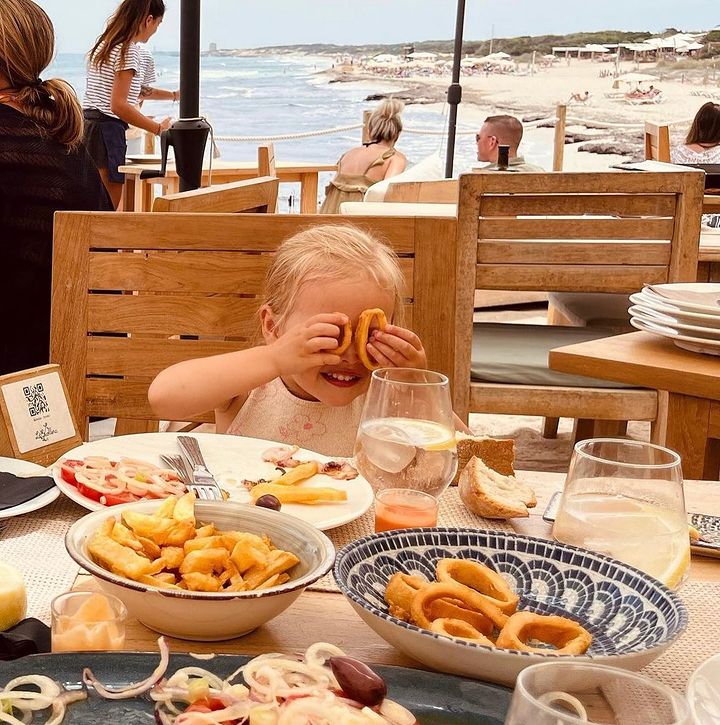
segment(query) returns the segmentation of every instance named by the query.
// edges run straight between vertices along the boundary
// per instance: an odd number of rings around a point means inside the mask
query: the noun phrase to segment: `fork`
[[[205,500],[223,500],[222,492],[207,466],[202,455],[198,441],[194,437],[179,435],[177,440],[184,458],[187,462],[191,473],[187,487],[195,493],[198,499]]]
[[[185,460],[181,455],[167,454],[161,454],[160,457],[163,463],[169,468],[173,469],[178,475],[181,480],[186,486],[190,483],[192,483],[192,477]]]

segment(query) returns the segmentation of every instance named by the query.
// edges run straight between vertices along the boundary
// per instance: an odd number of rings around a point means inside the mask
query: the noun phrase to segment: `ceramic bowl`
[[[89,513],[73,524],[66,535],[66,547],[71,557],[94,577],[104,591],[121,599],[131,615],[148,627],[160,633],[184,639],[200,641],[217,641],[244,635],[272,619],[292,604],[308,585],[316,581],[331,569],[335,553],[332,543],[322,532],[300,519],[280,512],[233,502],[197,502],[195,510],[197,522],[212,523],[223,530],[238,530],[259,535],[267,534],[276,547],[292,552],[301,560],[290,573],[292,579],[283,585],[247,592],[207,593],[157,588],[136,582],[110,572],[94,562],[87,552],[87,541],[109,515],[117,517],[126,509],[149,514],[159,507],[161,501],[145,501]]]
[[[387,642],[427,666],[440,671],[511,685],[522,668],[559,656],[498,649],[436,634],[391,616],[384,600],[384,590],[394,572],[419,573],[433,581],[436,562],[443,558],[472,559],[491,566],[501,573],[520,596],[519,609],[571,617],[592,632],[593,641],[587,655],[576,657],[637,671],[661,654],[683,631],[687,624],[687,612],[680,598],[661,583],[636,569],[605,556],[560,543],[513,534],[466,529],[439,528],[391,531],[369,536],[345,546],[337,555],[334,574],[339,587],[361,618]]]
[[[692,675],[688,684],[687,695],[693,717],[693,725],[716,725],[720,720],[720,653],[703,662],[697,670]]]

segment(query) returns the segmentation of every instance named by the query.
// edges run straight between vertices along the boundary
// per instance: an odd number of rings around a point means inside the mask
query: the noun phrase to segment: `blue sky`
[[[454,33],[456,1],[452,0],[203,0],[202,46],[214,41],[221,47],[247,47],[314,42],[343,44],[386,43],[451,38]],[[660,31],[669,26],[687,30],[712,28],[720,22],[720,2],[713,0],[598,0],[591,2],[576,0],[467,0],[465,38],[477,40],[490,37],[493,26],[496,37],[613,29]],[[36,0],[47,10],[55,25],[59,52],[83,52],[88,49],[117,5],[116,0]],[[176,50],[178,45],[180,0],[166,0],[168,7],[165,21],[151,44],[157,50]]]

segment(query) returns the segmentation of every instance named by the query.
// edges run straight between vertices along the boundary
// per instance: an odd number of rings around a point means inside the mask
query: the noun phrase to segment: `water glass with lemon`
[[[373,371],[358,431],[354,454],[357,467],[376,492],[388,488],[420,490],[436,497],[445,491],[455,474],[457,466],[457,455],[453,415],[448,378],[440,373],[424,370],[400,368],[385,368]]]
[[[553,531],[555,538],[562,542],[577,545],[607,555],[631,565],[658,579],[671,588],[678,588],[686,578],[690,563],[690,546],[680,458],[675,452],[657,445],[629,440],[595,439],[579,442],[575,447]]]

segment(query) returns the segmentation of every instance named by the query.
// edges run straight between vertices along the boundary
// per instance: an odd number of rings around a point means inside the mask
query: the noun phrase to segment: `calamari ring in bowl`
[[[464,607],[478,611],[492,622],[498,629],[502,629],[509,618],[500,609],[476,591],[455,582],[443,582],[439,583],[432,583],[418,591],[413,600],[410,613],[413,621],[418,626],[430,630],[432,621],[428,615],[430,604],[439,599],[453,599],[460,600]]]
[[[349,320],[342,326],[342,335],[338,342],[338,346],[335,350],[331,351],[335,354],[340,355],[348,349],[352,341],[352,327]]]
[[[452,599],[439,599],[430,603],[426,609],[427,616],[433,623],[439,619],[450,619],[463,621],[471,626],[483,635],[489,635],[493,632],[494,626],[492,621],[479,612],[466,608],[460,600]]]
[[[420,575],[410,575],[400,572],[396,572],[390,579],[386,588],[384,597],[389,606],[389,614],[405,621],[409,621],[412,602],[418,591],[423,587],[428,585],[428,581]]]
[[[387,319],[383,310],[379,308],[374,308],[363,311],[360,315],[355,333],[355,341],[356,349],[359,359],[366,368],[371,371],[378,369],[380,365],[370,360],[367,351],[367,347],[370,331],[370,326],[375,318],[377,321],[377,328],[383,330],[387,325]]]
[[[535,653],[550,654],[579,655],[584,654],[588,649],[592,641],[592,635],[578,623],[564,617],[551,615],[547,616],[529,612],[517,612],[510,617],[497,638],[496,647],[505,648]],[[526,643],[530,640],[535,640],[552,645],[557,649],[551,650],[544,648],[530,646]]]
[[[476,642],[485,645],[494,646],[493,642],[465,621],[452,618],[439,618],[434,620],[431,624],[430,630],[439,634],[455,638],[463,639]]]
[[[519,597],[509,586],[501,575],[489,567],[475,561],[470,560],[446,558],[438,561],[436,568],[437,579],[442,582],[455,582],[478,592],[507,615],[511,615],[516,611]]]

